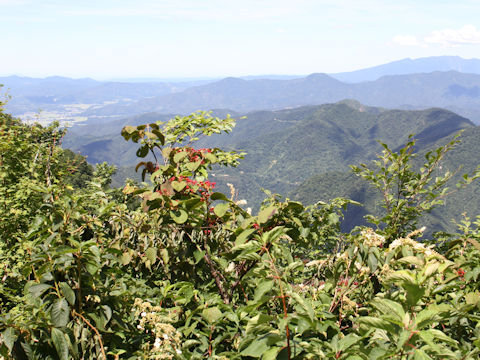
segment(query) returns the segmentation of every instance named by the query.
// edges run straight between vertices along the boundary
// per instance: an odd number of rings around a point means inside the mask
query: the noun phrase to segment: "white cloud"
[[[446,46],[456,46],[464,44],[480,44],[480,31],[473,25],[466,25],[459,29],[446,29],[437,31],[433,31],[430,35],[424,38],[424,41],[429,44],[440,44]]]
[[[446,29],[433,31],[428,35],[423,37],[423,39],[419,39],[415,36],[409,35],[397,35],[392,40],[394,44],[404,46],[412,46],[427,47],[430,45],[440,45],[450,47],[468,44],[480,44],[480,31],[473,25],[466,25],[458,29]]]
[[[403,46],[421,46],[421,44],[417,37],[408,35],[398,35],[393,38],[393,42],[396,44]]]

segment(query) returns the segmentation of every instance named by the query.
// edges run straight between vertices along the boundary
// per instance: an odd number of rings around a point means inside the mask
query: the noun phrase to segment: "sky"
[[[0,26],[2,54],[0,58],[0,76],[19,75],[37,77],[57,75],[77,78],[89,77],[101,80],[117,78],[152,78],[215,77],[272,74],[302,75],[317,72],[333,73],[360,69],[409,57],[416,58],[428,56],[455,55],[465,58],[480,58],[480,0],[218,0],[74,0],[0,0]]]

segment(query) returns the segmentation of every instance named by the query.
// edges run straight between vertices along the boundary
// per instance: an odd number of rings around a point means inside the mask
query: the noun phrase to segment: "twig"
[[[107,359],[104,348],[101,336],[99,332],[85,317],[74,310],[73,309],[72,313],[77,316],[81,318],[96,334],[98,336],[99,342],[104,359]]]

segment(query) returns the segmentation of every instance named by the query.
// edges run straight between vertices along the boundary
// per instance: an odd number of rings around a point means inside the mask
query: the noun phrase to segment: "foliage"
[[[459,232],[438,245],[416,242],[423,230],[413,230],[422,212],[431,210],[442,191],[429,170],[449,147],[443,148],[427,158],[427,170],[418,174],[408,167],[412,144],[396,153],[385,149],[385,170],[365,173],[374,184],[401,184],[401,197],[386,197],[391,214],[380,219],[384,226],[377,229],[363,227],[344,234],[340,228],[341,215],[350,201],[342,198],[305,207],[301,203],[270,194],[255,215],[244,209],[232,184],[230,196],[215,191],[216,184],[209,180],[209,171],[217,166],[236,166],[243,154],[214,148],[196,148],[192,145],[202,136],[231,131],[235,121],[210,117],[209,113],[198,113],[161,123],[125,127],[121,135],[139,145],[137,155],[143,159],[136,168],[151,179],[149,184],[127,183],[121,191],[107,187],[114,169],[106,164],[98,166],[87,186],[72,188],[66,181],[68,174],[48,156],[39,156],[39,169],[59,169],[41,173],[30,208],[25,200],[17,204],[28,208],[28,221],[4,218],[11,234],[16,234],[17,246],[2,249],[2,266],[6,269],[16,268],[18,272],[4,271],[1,285],[0,356],[18,359],[329,359],[472,359],[480,356],[479,324],[480,220],[473,222],[466,218],[459,226]],[[2,135],[16,130],[16,142],[2,148],[2,160],[8,163],[9,184],[21,183],[25,173],[12,162],[26,162],[45,145],[47,155],[62,151],[40,142],[31,150],[30,127],[17,122],[5,125]],[[40,133],[58,130],[35,127]]]

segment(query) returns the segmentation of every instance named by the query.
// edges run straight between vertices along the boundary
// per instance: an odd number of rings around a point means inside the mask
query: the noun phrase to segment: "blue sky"
[[[39,77],[58,75],[73,77],[92,77],[98,79],[138,77],[208,77],[265,74],[307,74],[315,72],[342,72],[376,65],[408,57],[414,58],[441,55],[456,55],[466,58],[480,57],[480,1],[476,0],[213,0],[81,0],[0,0],[0,32],[2,36],[2,55],[0,59],[0,75],[16,74]]]

